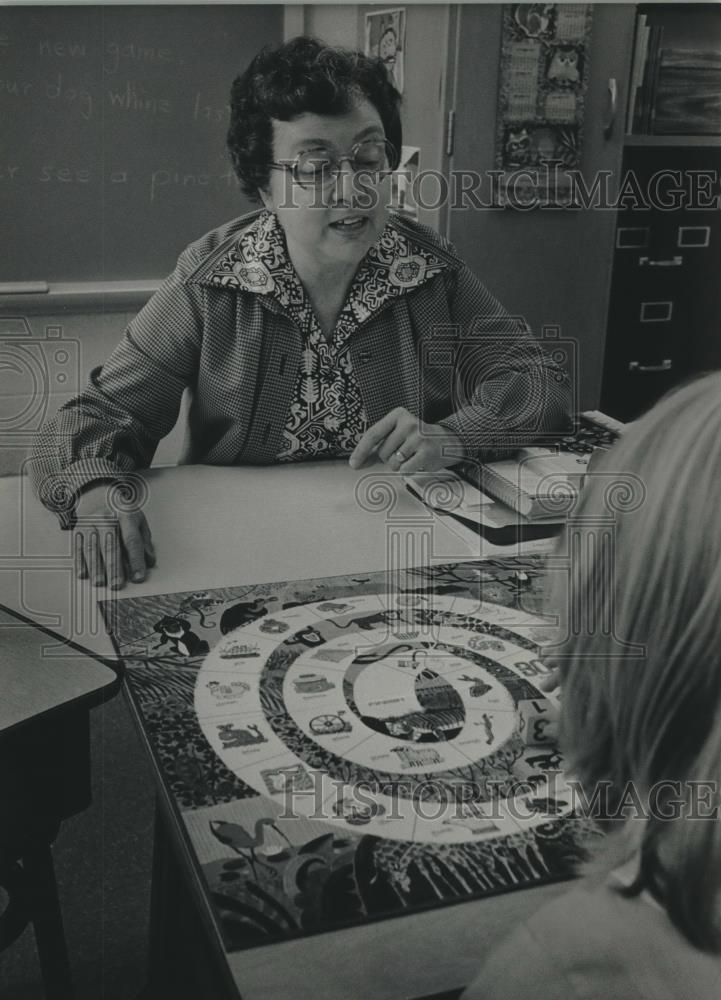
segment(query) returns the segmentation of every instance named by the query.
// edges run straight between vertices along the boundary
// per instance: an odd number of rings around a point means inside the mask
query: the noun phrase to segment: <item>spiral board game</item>
[[[557,704],[537,686],[547,669],[538,653],[551,636],[551,620],[540,615],[544,569],[540,556],[496,560],[155,596],[120,598],[102,605],[117,650],[124,660],[128,687],[209,889],[227,949],[234,950],[570,877],[594,831],[590,821],[575,815],[562,757],[548,731]]]

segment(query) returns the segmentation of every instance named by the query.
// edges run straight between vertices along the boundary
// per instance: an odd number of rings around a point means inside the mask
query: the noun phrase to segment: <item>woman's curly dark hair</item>
[[[247,196],[257,200],[259,189],[267,188],[273,155],[272,140],[272,120],[289,121],[302,114],[339,115],[350,111],[360,95],[377,109],[388,139],[399,157],[402,141],[400,114],[400,95],[391,82],[382,61],[359,52],[329,46],[312,37],[300,36],[276,47],[266,46],[254,58],[246,70],[233,81],[230,98],[231,114],[227,143],[235,171]]]

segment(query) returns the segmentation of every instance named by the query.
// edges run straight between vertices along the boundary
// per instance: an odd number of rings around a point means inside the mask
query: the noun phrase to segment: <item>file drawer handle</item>
[[[677,255],[672,258],[666,259],[653,260],[647,256],[640,256],[638,262],[639,266],[673,267],[683,266],[683,258],[681,255]]]
[[[657,365],[643,365],[637,361],[630,361],[628,367],[630,372],[645,373],[651,373],[669,371],[672,367],[672,359],[665,359]]]

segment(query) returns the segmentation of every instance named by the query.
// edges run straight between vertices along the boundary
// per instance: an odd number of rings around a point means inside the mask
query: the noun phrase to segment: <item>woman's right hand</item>
[[[77,520],[75,530],[75,574],[78,579],[89,578],[94,586],[108,585],[113,589],[121,589],[129,578],[134,582],[143,582],[147,568],[155,565],[156,559],[149,526],[142,510],[116,510],[109,500],[114,485],[104,482],[89,489],[81,495],[76,508]]]

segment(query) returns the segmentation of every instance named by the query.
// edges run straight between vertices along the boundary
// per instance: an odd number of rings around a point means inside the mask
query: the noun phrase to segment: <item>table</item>
[[[71,995],[70,973],[51,850],[51,845],[63,820],[85,809],[91,802],[90,776],[89,709],[113,696],[119,687],[118,672],[0,606],[0,854],[0,882],[9,892],[9,901],[0,921],[0,949],[12,943],[31,920],[34,926],[46,998],[65,998]]]
[[[551,542],[535,542],[523,548],[495,548],[448,519],[437,520],[407,494],[399,478],[377,466],[354,472],[343,462],[317,462],[293,466],[227,468],[188,466],[146,472],[148,514],[159,562],[143,584],[131,585],[133,594],[142,595],[385,569],[388,546],[404,538],[395,558],[408,565],[549,550]],[[559,884],[505,895],[225,955],[190,850],[161,775],[157,779],[162,822],[158,838],[159,854],[171,847],[202,921],[211,963],[215,963],[222,995],[258,1000],[287,996],[332,1000],[361,996],[366,1000],[393,1000],[430,995],[467,984],[494,943],[525,917],[565,889]],[[58,530],[56,520],[38,507],[26,480],[14,479],[0,483],[0,600],[103,658],[114,654],[95,604],[97,598],[110,596],[72,578],[71,533]],[[163,931],[156,920],[156,944]]]

